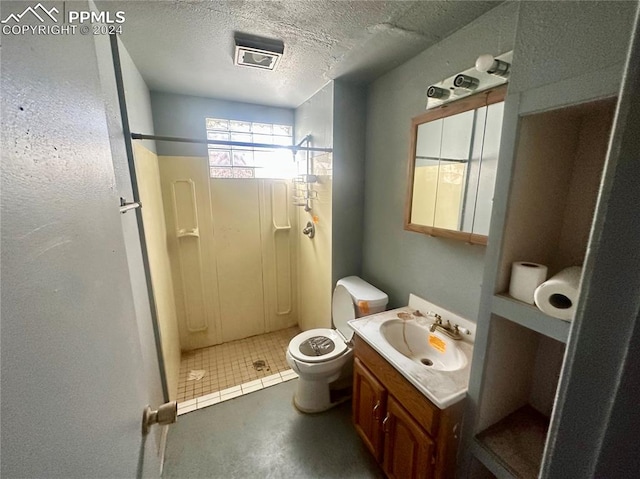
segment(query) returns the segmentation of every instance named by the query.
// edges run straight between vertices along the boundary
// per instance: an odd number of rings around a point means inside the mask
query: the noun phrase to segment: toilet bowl
[[[333,294],[332,303],[333,328],[317,328],[302,332],[293,338],[289,343],[286,354],[287,363],[299,376],[298,382],[294,396],[294,404],[301,412],[312,413],[324,411],[347,399],[344,394],[331,394],[333,386],[341,379],[348,379],[348,373],[351,369],[353,354],[353,348],[351,342],[354,332],[347,324],[348,320],[384,311],[388,301],[387,295],[355,275],[338,280]]]

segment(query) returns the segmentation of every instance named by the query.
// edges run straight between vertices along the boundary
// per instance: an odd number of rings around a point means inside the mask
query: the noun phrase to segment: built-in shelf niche
[[[491,307],[490,327],[479,411],[475,422],[473,447],[474,456],[499,478],[538,476],[571,323],[548,316],[534,306],[513,299],[507,293],[512,263],[521,260],[546,264],[549,268],[549,277],[569,266],[582,264],[585,256],[608,146],[617,99],[609,98],[563,108],[522,116],[519,120],[517,141],[498,272]]]
[[[492,304],[492,312],[496,314],[558,341],[566,343],[568,338],[571,322],[552,317],[544,313],[537,307],[517,300],[505,294],[493,295]]]
[[[498,466],[515,477],[536,477],[541,460],[565,350],[565,344],[512,321],[494,314],[491,319],[484,384],[476,426],[476,442],[489,453],[484,459],[494,457]],[[482,455],[475,454],[482,461]]]
[[[471,460],[469,472],[469,477],[475,479],[496,479],[496,475],[495,475],[480,461],[474,457]]]
[[[615,97],[524,116],[520,119],[512,180],[509,197],[500,265],[495,292],[504,294],[508,289],[512,262],[529,261],[548,265],[550,276],[569,266],[582,264],[584,260],[612,126],[616,102]]]

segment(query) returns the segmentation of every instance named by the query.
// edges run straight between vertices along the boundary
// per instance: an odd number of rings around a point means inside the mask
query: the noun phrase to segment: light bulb
[[[496,59],[490,54],[483,54],[478,57],[476,61],[475,66],[476,70],[498,76],[506,78],[509,74],[510,64],[501,60]]]
[[[476,61],[475,66],[476,70],[483,72],[487,72],[495,69],[494,64],[496,63],[494,57],[490,54],[483,54],[478,57]]]

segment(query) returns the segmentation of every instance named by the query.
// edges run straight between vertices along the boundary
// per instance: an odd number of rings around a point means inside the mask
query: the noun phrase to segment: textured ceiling
[[[175,1],[96,1],[102,10],[124,11],[126,15],[122,40],[151,90],[171,92],[283,107],[297,107],[331,79],[342,78],[360,82],[368,82],[395,67],[473,20],[501,2],[485,1],[329,1],[307,0],[267,1]],[[283,58],[275,72],[233,66],[234,31],[283,40],[285,46]]]

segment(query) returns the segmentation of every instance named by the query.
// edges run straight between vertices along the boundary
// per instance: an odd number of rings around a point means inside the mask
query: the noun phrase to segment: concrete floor
[[[355,432],[351,422],[349,401],[322,414],[306,415],[298,412],[292,405],[292,396],[298,381],[297,379],[181,416],[169,430],[163,478],[275,478],[279,479],[328,478],[384,478],[382,472]]]

